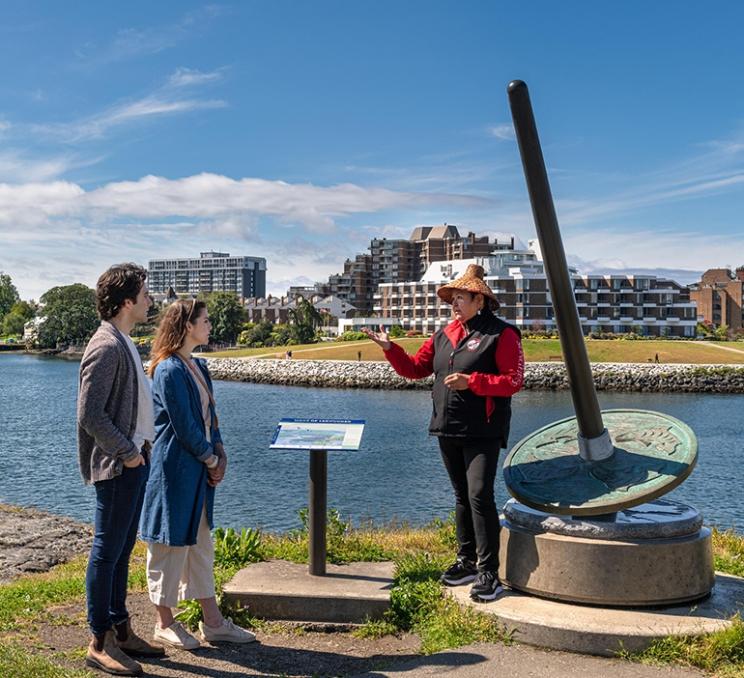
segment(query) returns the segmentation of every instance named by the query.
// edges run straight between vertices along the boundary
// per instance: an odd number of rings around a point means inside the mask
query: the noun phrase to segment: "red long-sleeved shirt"
[[[499,373],[495,374],[476,372],[469,375],[468,388],[478,396],[509,397],[522,388],[524,375],[524,357],[520,337],[514,330],[507,328],[502,333],[498,340],[495,352],[495,360]],[[397,373],[409,379],[421,379],[433,373],[434,345],[432,336],[420,348],[414,356],[410,355],[399,345],[391,342],[391,346],[384,354]],[[454,348],[467,334],[467,330],[458,320],[454,320],[444,330]]]

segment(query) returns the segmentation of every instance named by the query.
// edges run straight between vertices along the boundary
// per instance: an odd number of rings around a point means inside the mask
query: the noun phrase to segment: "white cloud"
[[[121,103],[93,116],[69,123],[37,124],[30,126],[34,132],[64,143],[73,143],[101,138],[114,128],[139,121],[169,115],[186,113],[199,110],[222,108],[227,106],[226,102],[218,100],[182,99],[169,98],[161,94],[156,94],[131,102]]]
[[[18,185],[0,184],[0,224],[10,224],[18,222],[44,224],[49,218],[73,216],[82,219],[102,219],[123,217],[149,219],[168,219],[183,217],[204,220],[222,219],[224,227],[236,230],[251,225],[255,217],[272,217],[283,223],[299,223],[309,230],[326,232],[334,228],[336,218],[362,213],[398,208],[412,208],[445,203],[467,207],[482,207],[489,202],[472,196],[397,192],[378,188],[366,188],[352,184],[341,184],[327,187],[251,178],[237,180],[221,175],[205,173],[175,180],[149,175],[136,181],[116,182],[88,191],[71,182],[32,183]]]
[[[744,235],[728,236],[705,232],[681,232],[675,229],[625,229],[621,230],[593,229],[590,234],[570,231],[563,238],[566,251],[572,253],[574,263],[580,268],[588,270],[613,269],[655,269],[666,268],[676,271],[696,272],[715,267],[744,264]]]
[[[121,29],[112,37],[108,36],[100,45],[94,41],[89,41],[76,50],[75,55],[81,64],[87,66],[101,66],[117,62],[153,55],[174,47],[194,34],[202,30],[216,17],[222,13],[223,8],[218,5],[211,4],[187,13],[174,23],[158,26],[135,28],[130,27]]]
[[[93,165],[100,161],[100,158],[82,159],[74,155],[59,155],[47,157],[31,157],[15,149],[10,149],[6,151],[0,151],[0,182],[6,182],[15,184],[44,182],[59,178],[69,170]]]
[[[488,128],[488,133],[495,138],[503,141],[514,140],[515,138],[515,134],[513,126],[511,123],[505,123],[492,126]]]
[[[209,72],[202,72],[198,70],[180,67],[170,77],[168,82],[171,87],[185,87],[198,86],[217,82],[223,78],[223,73],[221,69]]]

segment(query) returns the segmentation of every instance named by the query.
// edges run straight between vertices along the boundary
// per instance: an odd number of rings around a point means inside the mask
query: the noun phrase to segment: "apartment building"
[[[709,269],[702,276],[700,281],[690,286],[690,298],[697,303],[698,316],[699,320],[717,326],[725,325],[734,332],[741,330],[744,326],[744,266],[740,266],[734,273],[728,268]]]
[[[496,292],[501,304],[499,315],[522,329],[545,330],[555,329],[553,308],[543,264],[533,249],[496,251],[492,256],[432,263],[420,282],[381,283],[374,298],[374,312],[382,318],[395,318],[405,329],[414,329],[429,334],[446,325],[451,319],[450,306],[439,299],[435,292],[441,285],[462,275],[469,264],[476,263],[484,267],[487,283]],[[645,335],[694,337],[697,320],[696,304],[690,300],[689,290],[676,282],[652,276],[614,275],[579,275],[576,270],[570,269],[581,325],[585,334],[596,332],[628,333],[632,331]]]
[[[365,313],[371,313],[374,303],[374,296],[379,284],[420,280],[433,262],[485,256],[500,247],[513,247],[513,237],[506,245],[490,241],[488,236],[477,236],[472,232],[463,237],[456,226],[446,224],[436,227],[424,226],[415,228],[408,239],[375,238],[370,242],[369,254],[358,254],[354,259],[345,261],[343,273],[330,276],[327,283],[317,283],[316,288],[319,293],[338,296],[347,300]]]
[[[148,262],[148,286],[152,293],[167,293],[170,287],[177,294],[197,295],[218,291],[234,292],[241,298],[266,296],[266,260],[260,257],[232,256],[228,253],[210,251],[201,253],[199,258],[156,259]]]

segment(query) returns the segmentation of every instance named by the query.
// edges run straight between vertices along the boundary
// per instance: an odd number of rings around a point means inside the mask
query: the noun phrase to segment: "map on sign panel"
[[[365,420],[321,419],[299,419],[290,418],[280,420],[272,438],[271,449],[331,450],[358,450],[365,424]]]

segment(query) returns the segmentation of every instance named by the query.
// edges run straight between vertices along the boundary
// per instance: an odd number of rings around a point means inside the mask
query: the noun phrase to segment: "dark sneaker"
[[[465,584],[474,581],[478,573],[475,565],[473,562],[463,558],[458,558],[456,562],[445,571],[441,577],[441,582],[446,585],[451,586],[456,586]]]
[[[490,601],[495,599],[504,591],[495,572],[488,571],[479,573],[470,591],[470,597],[476,601]]]

